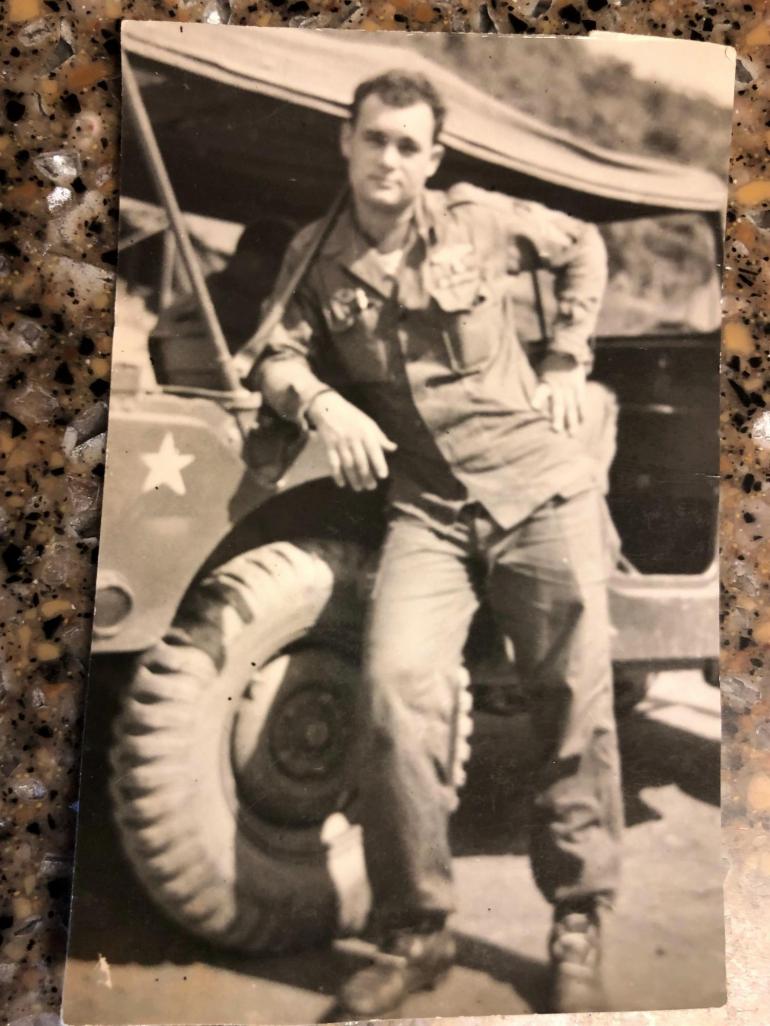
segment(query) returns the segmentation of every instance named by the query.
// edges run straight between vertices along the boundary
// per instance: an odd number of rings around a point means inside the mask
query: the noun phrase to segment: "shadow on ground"
[[[463,792],[461,806],[453,821],[453,854],[470,855],[524,854],[527,850],[528,809],[535,777],[535,768],[531,758],[530,727],[526,713],[500,718],[485,714],[477,718],[467,785]],[[689,796],[715,806],[720,804],[720,743],[646,717],[642,712],[631,712],[620,720],[619,728],[626,826],[633,826],[659,817],[657,811],[647,804],[641,794],[645,789],[674,784]]]

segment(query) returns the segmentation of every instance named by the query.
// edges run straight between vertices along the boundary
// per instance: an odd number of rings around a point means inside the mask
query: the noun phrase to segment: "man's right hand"
[[[306,411],[307,421],[316,431],[324,444],[334,480],[339,487],[350,486],[354,491],[375,490],[379,481],[389,476],[386,454],[395,451],[397,447],[380,429],[375,421],[335,391],[330,390],[319,393],[312,401]]]

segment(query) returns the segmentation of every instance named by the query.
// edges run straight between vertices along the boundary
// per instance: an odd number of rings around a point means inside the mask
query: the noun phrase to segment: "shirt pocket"
[[[377,332],[380,310],[372,304],[363,310],[346,308],[333,303],[325,313],[335,359],[347,382],[354,384],[374,384],[386,382],[389,378],[389,357],[387,343]]]
[[[459,374],[469,374],[481,372],[493,361],[499,351],[502,333],[503,311],[500,293],[486,282],[478,282],[473,289],[453,290],[436,289],[432,295],[440,310],[442,340],[445,348],[450,367]]]

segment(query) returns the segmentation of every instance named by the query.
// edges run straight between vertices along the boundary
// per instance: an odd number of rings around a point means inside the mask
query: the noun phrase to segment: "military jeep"
[[[261,207],[301,226],[325,213],[345,177],[336,139],[354,84],[369,74],[401,64],[426,69],[450,101],[445,160],[434,184],[442,188],[459,181],[547,203],[604,226],[614,273],[595,351],[595,379],[604,385],[602,409],[618,452],[609,474],[609,503],[623,546],[610,587],[617,688],[639,698],[649,673],[665,668],[699,667],[715,682],[718,653],[716,600],[718,280],[725,189],[707,172],[597,149],[505,106],[403,45],[398,47],[295,30],[251,33],[126,22],[123,27],[126,97],[130,118],[124,140],[121,256],[102,537],[94,627],[94,686],[120,688],[120,707],[110,744],[111,791],[120,838],[139,879],[156,903],[185,928],[218,944],[247,951],[272,951],[315,943],[363,927],[369,899],[356,811],[356,767],[359,761],[356,703],[363,615],[384,523],[381,494],[356,495],[335,489],[316,439],[294,437],[262,410],[259,396],[242,389],[205,278],[232,250],[238,230]],[[499,712],[526,699],[526,683],[516,680],[515,659],[482,609],[467,646],[470,689],[458,688],[454,762],[460,784],[474,703]],[[546,274],[511,281],[521,306],[522,331],[536,350],[547,337],[553,302]],[[631,288],[623,250],[635,237],[651,248],[650,287],[670,296],[664,319]],[[147,343],[158,315],[182,294],[192,295],[200,312],[196,329],[165,332],[150,357]]]

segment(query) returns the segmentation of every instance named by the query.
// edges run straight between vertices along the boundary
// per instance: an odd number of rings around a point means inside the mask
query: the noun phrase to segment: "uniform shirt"
[[[549,419],[530,405],[538,380],[516,335],[509,274],[539,266],[553,270],[559,309],[549,349],[590,365],[589,338],[594,328],[606,279],[606,254],[597,228],[545,207],[461,184],[446,192],[426,191],[418,204],[399,265],[395,268],[359,230],[352,208],[345,208],[263,349],[255,374],[266,401],[279,415],[303,424],[305,409],[323,389],[332,386],[369,414],[399,448],[390,458],[390,502],[426,516],[443,515],[468,501],[480,503],[501,527],[512,527],[557,493],[566,497],[595,484],[595,463],[577,441],[552,431]],[[277,289],[291,272],[316,228],[313,224],[299,233],[288,250]]]

